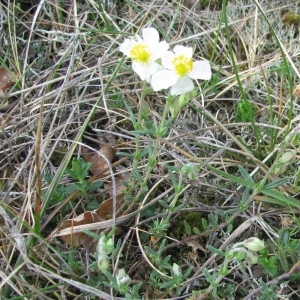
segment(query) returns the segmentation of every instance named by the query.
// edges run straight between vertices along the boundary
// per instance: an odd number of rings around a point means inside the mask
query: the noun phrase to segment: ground
[[[300,146],[300,52],[299,48],[300,4],[293,0],[249,1],[115,1],[4,1],[0,5],[0,223],[0,254],[1,299],[300,299],[299,278],[300,244],[299,238]],[[193,80],[194,89],[188,94],[171,96],[168,88],[156,91],[132,69],[132,60],[120,51],[120,45],[150,27],[156,29],[172,50],[177,45],[192,47],[194,61],[208,61],[212,71],[210,80]]]

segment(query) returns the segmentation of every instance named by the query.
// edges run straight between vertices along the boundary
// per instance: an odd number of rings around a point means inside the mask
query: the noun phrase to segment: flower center
[[[193,62],[192,58],[189,58],[183,55],[179,55],[174,57],[173,62],[172,62],[175,67],[175,70],[177,74],[181,77],[183,77],[185,76],[192,70],[193,66]]]
[[[148,62],[151,55],[151,54],[147,45],[143,44],[136,44],[131,50],[129,56],[133,61],[137,61],[141,63],[146,63]]]

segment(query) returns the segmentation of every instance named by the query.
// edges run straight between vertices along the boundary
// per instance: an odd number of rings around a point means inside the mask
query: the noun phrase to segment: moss
[[[198,228],[201,232],[203,229],[201,223],[202,218],[206,215],[206,214],[195,211],[191,211],[189,212],[185,212],[179,215],[179,216],[175,221],[173,225],[174,226],[171,226],[172,230],[171,234],[176,238],[180,238],[184,236],[188,236],[189,235],[186,229],[186,227],[185,222],[189,226],[191,230],[191,234],[196,234],[193,232],[193,228]]]
[[[300,26],[300,14],[295,13],[290,11],[286,11],[288,12],[285,12],[282,19],[284,24],[289,26],[293,26],[298,27]]]
[[[287,26],[296,28],[295,29],[295,33],[298,34],[299,34],[300,28],[300,14],[295,13],[291,11],[288,11],[284,13],[282,19],[283,23]]]

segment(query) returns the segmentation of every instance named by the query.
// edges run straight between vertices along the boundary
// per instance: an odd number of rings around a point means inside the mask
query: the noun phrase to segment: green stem
[[[225,271],[219,271],[218,277],[214,279],[213,282],[211,282],[209,287],[205,290],[205,294],[207,295],[211,294],[213,290],[217,287],[224,277],[225,277],[223,273]],[[225,259],[223,263],[220,268],[220,270],[222,270],[226,269],[228,273],[227,274],[229,273],[228,266],[230,262],[230,258],[229,260],[228,257],[225,256]]]
[[[137,202],[140,202],[140,198],[145,190],[145,186],[146,187],[152,171],[155,166],[156,165],[152,163],[148,163],[146,167],[146,172],[144,176],[139,190],[135,197]],[[148,160],[148,162],[155,160],[156,160],[156,156],[157,156],[160,143],[160,139],[157,139],[155,142],[151,155],[149,155]]]
[[[182,191],[183,187],[182,182],[183,184],[183,172],[180,172],[179,175],[179,179],[177,187],[175,189],[175,194],[174,198],[170,204],[169,208],[168,213],[164,221],[164,222],[168,223],[173,213],[180,195]]]
[[[158,131],[159,132],[157,132],[160,137],[164,137],[163,136],[161,136],[161,132],[163,134],[165,130],[164,131],[166,121],[167,115],[169,111],[169,106],[167,105],[165,105],[162,118]]]
[[[151,150],[149,145],[148,162],[146,166],[146,171],[144,176],[142,182],[140,182],[140,188],[137,193],[135,197],[136,201],[140,203],[140,199],[144,192],[146,187],[152,171],[156,164],[156,158],[159,152],[159,149],[162,137],[164,136],[167,130],[165,126],[167,117],[169,110],[168,105],[165,105],[162,117],[160,124],[157,128],[157,137],[153,146]],[[140,154],[140,135],[136,135],[136,152],[134,156],[133,163],[133,168],[137,173],[138,168],[138,164],[140,157],[139,152]],[[144,94],[145,87],[140,99],[140,107],[138,115],[138,122],[139,126],[143,122],[142,115],[142,107],[144,102],[145,92]]]
[[[145,103],[145,95],[146,97],[145,88],[146,90],[145,85],[145,83],[143,83],[142,87],[142,91],[141,96],[139,100],[139,103],[140,107],[138,109],[138,118],[137,123],[139,127],[138,129],[142,129],[141,127],[143,120],[142,118],[143,114],[143,110]]]

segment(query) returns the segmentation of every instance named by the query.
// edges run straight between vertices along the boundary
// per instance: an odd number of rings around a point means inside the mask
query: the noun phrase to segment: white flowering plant
[[[142,80],[151,81],[151,76],[161,69],[161,65],[156,61],[164,56],[170,46],[164,41],[160,42],[159,39],[159,35],[156,29],[152,28],[144,28],[142,31],[142,37],[138,36],[134,38],[130,39],[125,39],[119,48],[121,52],[132,60],[132,66],[133,70],[137,73]]]
[[[154,91],[159,91],[170,88],[170,95],[181,95],[192,91],[194,87],[193,80],[199,79],[204,80],[209,80],[212,74],[210,65],[208,61],[204,61],[193,60],[193,50],[191,47],[187,47],[180,45],[176,45],[173,50],[168,51],[169,46],[166,41],[159,41],[159,34],[155,28],[144,28],[142,31],[142,37],[138,36],[131,39],[125,39],[119,48],[122,53],[132,60],[132,68],[139,76],[143,80],[150,82]]]
[[[162,138],[166,136],[173,121],[187,104],[197,96],[198,92],[195,86],[195,80],[210,80],[212,73],[209,61],[194,59],[194,48],[181,45],[177,45],[172,49],[166,41],[160,40],[158,31],[153,27],[142,29],[141,35],[137,35],[132,38],[127,38],[120,44],[119,49],[131,62],[132,69],[142,81],[142,91],[139,101],[137,119],[131,108],[127,105],[135,132],[135,141],[136,147],[132,162],[133,172],[132,189],[136,190],[136,181],[140,186],[134,197],[136,202],[143,203],[147,191],[150,175],[157,163],[157,159]],[[192,265],[184,272],[175,262],[172,266],[169,261],[170,257],[163,259],[162,252],[166,241],[165,236],[173,213],[180,208],[179,200],[184,188],[184,176],[194,178],[197,170],[191,165],[176,169],[179,175],[178,179],[173,173],[175,169],[169,171],[175,192],[166,204],[167,212],[161,220],[154,220],[149,230],[153,240],[160,244],[159,250],[155,251],[149,247],[144,248],[154,269],[157,267],[163,274],[167,274],[159,285],[159,289],[174,289],[178,295],[181,293],[182,283],[189,275],[193,268]],[[150,106],[144,99],[147,93],[162,93],[166,99],[162,116],[158,122],[149,123]],[[142,175],[138,169],[139,161],[146,154],[147,163]],[[141,142],[140,137],[143,133],[146,137],[148,146],[144,152],[141,151]],[[155,135],[154,142],[150,135]],[[152,276],[151,278],[155,281],[156,275]]]
[[[118,49],[127,57],[132,60],[132,69],[139,75],[140,79],[150,84],[152,90],[156,92],[164,90],[169,90],[169,94],[167,98],[165,118],[168,110],[171,114],[172,118],[175,118],[182,108],[195,96],[194,89],[194,84],[193,80],[210,80],[212,75],[211,67],[209,62],[205,60],[193,60],[193,48],[180,45],[176,45],[172,50],[166,41],[160,41],[158,31],[154,28],[149,27],[142,30],[142,37],[137,35],[133,38],[126,38]],[[165,117],[161,122],[164,126]],[[174,96],[180,96],[178,101]],[[160,125],[160,130],[163,128]]]

